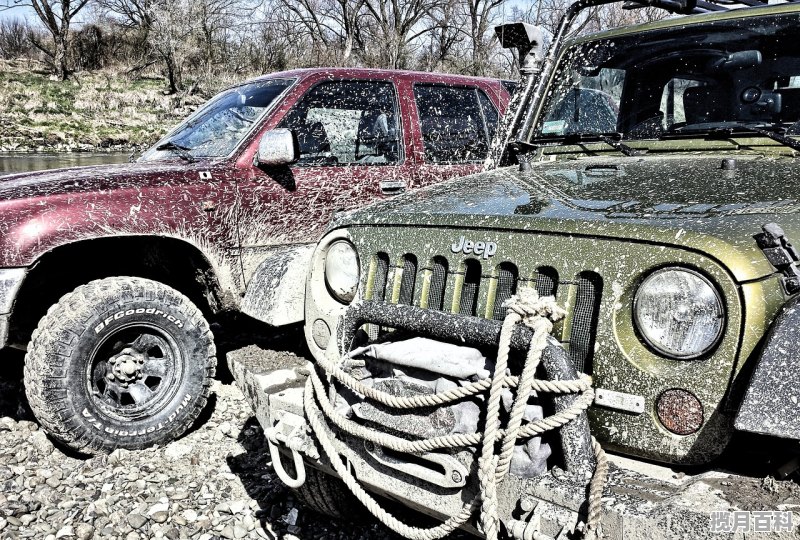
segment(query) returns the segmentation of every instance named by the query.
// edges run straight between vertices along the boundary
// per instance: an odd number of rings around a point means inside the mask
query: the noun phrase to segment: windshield
[[[139,161],[151,161],[176,157],[176,149],[193,158],[215,158],[228,156],[260,120],[275,99],[295,81],[290,79],[271,79],[247,84],[230,89],[216,96],[166,137],[150,149],[141,157]]]
[[[648,32],[632,36],[593,41],[575,46],[566,53],[556,74],[545,107],[531,139],[552,139],[619,134],[628,139],[658,139],[666,136],[751,126],[778,129],[790,135],[800,132],[800,41],[797,37],[800,15],[792,14],[742,18]]]

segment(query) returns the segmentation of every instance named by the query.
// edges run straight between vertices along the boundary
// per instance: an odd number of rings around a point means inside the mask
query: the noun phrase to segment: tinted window
[[[482,90],[478,90],[478,96],[487,129],[490,144],[494,137],[499,119],[498,113],[490,99]]]
[[[800,76],[800,43],[797,32],[800,17],[797,13],[768,15],[709,21],[680,28],[661,29],[608,39],[580,43],[567,52],[549,90],[542,121],[531,135],[537,138],[555,138],[578,134],[589,135],[620,133],[631,139],[656,139],[724,129],[740,129],[742,125],[771,129],[777,132],[798,133],[800,122],[800,91],[795,82]]]
[[[432,163],[475,162],[485,160],[497,122],[497,113],[485,95],[477,89],[436,85],[415,85],[415,94],[421,125],[424,146],[425,160]]]
[[[513,95],[515,91],[516,91],[518,87],[518,81],[502,80],[501,83],[508,93],[509,95]]]
[[[297,135],[300,148],[300,165],[317,165],[330,166],[354,164],[383,164],[397,162],[400,158],[397,100],[393,85],[387,82],[371,81],[333,81],[319,84],[311,89],[287,115],[281,126],[294,130]]]

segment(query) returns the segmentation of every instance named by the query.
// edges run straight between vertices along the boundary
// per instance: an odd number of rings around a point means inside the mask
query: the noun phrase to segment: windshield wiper
[[[516,140],[514,144],[531,147],[531,146],[538,147],[543,143],[550,142],[559,142],[562,144],[578,144],[584,142],[591,142],[600,141],[623,153],[626,156],[636,156],[645,154],[648,150],[640,150],[632,147],[623,142],[623,134],[619,133],[610,134],[606,133],[576,133],[559,136],[551,137],[539,137],[532,139],[530,143]]]
[[[184,160],[188,162],[195,162],[196,160],[189,152],[191,148],[178,144],[171,140],[169,140],[154,148],[158,151],[170,151],[178,156]]]
[[[680,133],[690,134],[693,133],[704,133],[712,137],[732,138],[736,131],[754,133],[768,138],[796,151],[800,151],[800,141],[773,130],[767,129],[761,127],[744,124],[730,124],[723,127],[712,128],[710,129],[688,130],[682,129]]]

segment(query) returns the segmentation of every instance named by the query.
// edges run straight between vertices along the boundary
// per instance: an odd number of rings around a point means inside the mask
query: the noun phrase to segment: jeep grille
[[[466,315],[502,320],[506,314],[501,305],[516,292],[518,287],[534,287],[541,296],[556,296],[557,301],[568,310],[568,317],[556,325],[554,332],[564,345],[572,362],[580,372],[591,373],[598,314],[602,291],[602,277],[593,271],[584,271],[570,278],[561,275],[555,267],[541,266],[531,269],[521,268],[509,261],[498,264],[472,259],[453,261],[444,256],[436,256],[428,261],[420,261],[414,254],[407,254],[393,261],[382,251],[371,258],[366,277],[365,299],[402,304]],[[375,338],[377,329],[371,328],[370,332]]]

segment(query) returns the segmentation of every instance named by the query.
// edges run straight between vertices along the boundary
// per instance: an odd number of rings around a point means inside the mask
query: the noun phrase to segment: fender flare
[[[317,243],[289,246],[280,246],[270,252],[260,263],[253,276],[248,283],[240,308],[243,313],[272,326],[281,326],[301,322],[305,319],[305,289],[312,256]]]
[[[800,349],[800,296],[795,296],[785,304],[768,332],[760,357],[752,376],[733,426],[738,430],[783,438],[800,440],[800,362],[795,360]]]

